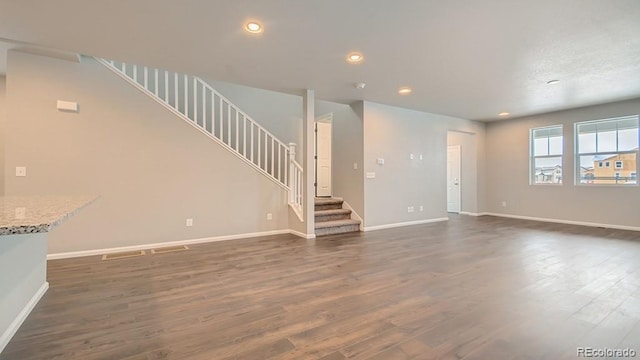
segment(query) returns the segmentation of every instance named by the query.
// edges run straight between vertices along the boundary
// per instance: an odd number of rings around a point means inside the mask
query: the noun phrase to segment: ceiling
[[[318,99],[349,103],[360,99],[475,120],[496,120],[499,112],[509,112],[514,117],[640,97],[640,1],[636,0],[494,0],[488,1],[390,0],[273,0],[90,1],[82,0],[0,0],[0,37],[50,48],[191,73],[202,77],[294,94],[301,94],[302,89],[314,89]],[[259,20],[264,26],[264,32],[256,36],[243,32],[242,25],[249,19]],[[366,57],[361,65],[346,64],[345,57],[351,51],[360,51]],[[401,86],[411,86],[414,92],[406,97],[396,93]],[[359,81],[367,84],[361,91],[353,86]],[[560,80],[558,84],[548,85],[548,80]]]

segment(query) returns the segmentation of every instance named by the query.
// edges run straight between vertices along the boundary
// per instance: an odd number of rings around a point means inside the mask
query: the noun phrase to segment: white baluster
[[[251,141],[250,145],[251,155],[251,161],[253,164],[254,160],[254,127],[252,122],[250,122],[251,130]]]
[[[260,134],[261,130],[258,126],[258,141],[257,145],[258,149],[258,166],[262,169],[261,163],[262,165],[261,147],[261,136]]]
[[[184,114],[188,119],[188,78],[186,74],[185,74],[183,78],[184,84],[183,82],[184,96],[184,100],[183,104],[184,108]]]
[[[271,164],[270,173],[273,177],[274,176],[274,172],[275,150],[275,141],[272,135],[271,137]]]
[[[227,105],[227,142],[230,147],[231,145],[231,106],[229,102]]]
[[[158,98],[159,96],[159,88],[158,84],[159,82],[158,73],[158,69],[154,69],[155,75],[155,89],[154,93]]]
[[[246,158],[247,156],[246,152],[247,134],[247,123],[246,116],[243,115],[243,154]]]
[[[224,142],[224,136],[223,138],[224,130],[224,123],[223,104],[223,100],[221,96],[219,96],[219,111],[220,131],[220,140]]]
[[[234,149],[239,152],[239,113],[237,109],[236,108],[235,115],[236,113],[235,120],[235,145]]]
[[[206,99],[206,88],[203,86],[205,85],[201,83],[202,91],[202,99],[201,97],[202,103],[202,125],[204,130],[207,130],[206,125]]]
[[[174,73],[174,99],[175,105],[174,103],[174,107],[179,113],[179,104],[178,85],[178,73]]]
[[[164,99],[167,104],[169,103],[169,85],[168,87],[169,82],[168,71],[164,71],[165,87],[165,97]]]
[[[193,105],[194,121],[196,124],[200,124],[198,122],[198,118],[197,93],[197,82],[194,77],[193,88]]]

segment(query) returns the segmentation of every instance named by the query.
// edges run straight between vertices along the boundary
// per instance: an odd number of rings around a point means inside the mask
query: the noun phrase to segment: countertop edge
[[[61,215],[54,220],[48,223],[33,225],[17,225],[0,227],[0,236],[30,234],[45,233],[50,231],[57,227],[73,216],[81,210],[92,204],[100,198],[100,196],[95,196],[81,205],[72,210]]]

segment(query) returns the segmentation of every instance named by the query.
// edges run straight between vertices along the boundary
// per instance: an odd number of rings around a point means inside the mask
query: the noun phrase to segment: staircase
[[[295,143],[285,144],[268,131],[230,101],[215,90],[208,84],[198,77],[149,67],[97,58],[96,60],[157,102],[235,155],[240,159],[286,190],[289,194],[288,203],[302,222],[303,220],[303,169],[295,160]]]
[[[334,198],[315,198],[315,232],[316,236],[321,236],[339,234],[359,231],[360,221],[351,219],[351,215],[352,211],[348,209],[343,209],[343,200]]]

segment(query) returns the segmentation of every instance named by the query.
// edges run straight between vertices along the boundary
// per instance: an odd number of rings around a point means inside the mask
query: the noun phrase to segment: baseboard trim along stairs
[[[343,208],[343,200],[335,198],[315,198],[315,232],[316,236],[321,236],[339,234],[353,232],[358,232],[360,229],[360,221],[351,218],[352,210]]]

